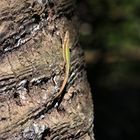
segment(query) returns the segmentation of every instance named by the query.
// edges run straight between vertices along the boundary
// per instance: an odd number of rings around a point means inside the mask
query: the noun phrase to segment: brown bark
[[[0,5],[0,79],[0,139],[13,140],[29,139],[35,140],[48,139],[46,140],[67,139],[73,139],[90,140],[94,139],[92,130],[93,126],[93,105],[89,86],[87,80],[84,61],[83,57],[83,53],[78,43],[78,22],[75,11],[75,4],[73,0],[52,0],[48,1],[42,0],[1,0]],[[72,45],[71,52],[71,67],[69,79],[60,102],[55,98],[55,95],[59,90],[64,79],[65,71],[63,64],[62,45],[64,34],[67,30],[70,32],[70,44]]]

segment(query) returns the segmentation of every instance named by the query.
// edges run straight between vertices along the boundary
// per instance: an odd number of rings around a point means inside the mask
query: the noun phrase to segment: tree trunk
[[[53,140],[66,139],[93,140],[93,104],[89,85],[87,81],[83,56],[83,53],[78,43],[78,22],[75,11],[75,5],[74,0],[1,0],[0,4],[0,77],[0,140],[44,140],[42,139]],[[65,76],[65,71],[62,46],[64,39],[65,31],[69,31],[70,36],[71,56],[71,65],[69,78],[60,101],[55,96],[59,91]]]

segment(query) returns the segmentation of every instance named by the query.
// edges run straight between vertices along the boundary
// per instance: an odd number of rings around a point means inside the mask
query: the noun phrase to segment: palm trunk
[[[0,139],[13,140],[21,140],[26,139],[39,140],[48,139],[46,140],[66,139],[93,140],[93,106],[89,84],[88,85],[85,69],[85,65],[83,57],[83,52],[78,43],[78,21],[76,16],[74,0],[35,0],[10,0],[12,1],[1,0],[0,5],[0,79]],[[71,66],[69,78],[62,96],[60,102],[55,98],[56,93],[58,93],[64,79],[65,73],[62,45],[64,38],[65,31],[69,31],[70,36],[71,56]]]

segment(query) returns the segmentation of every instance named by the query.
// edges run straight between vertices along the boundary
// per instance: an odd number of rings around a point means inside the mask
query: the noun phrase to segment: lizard
[[[70,43],[69,31],[66,31],[65,36],[64,34],[64,39],[62,45],[63,52],[63,56],[65,67],[65,76],[62,84],[58,93],[57,92],[55,98],[59,98],[61,95],[67,83],[69,77],[70,69],[70,45],[69,47]]]

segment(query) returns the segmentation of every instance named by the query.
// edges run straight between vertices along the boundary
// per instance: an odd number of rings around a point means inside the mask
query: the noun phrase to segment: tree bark
[[[66,139],[93,140],[93,106],[89,83],[88,85],[85,69],[85,65],[83,56],[83,52],[78,43],[78,20],[76,16],[74,0],[7,0],[1,0],[0,4],[0,77],[0,140],[41,140],[45,139],[50,140],[64,140]],[[62,52],[62,47],[65,31],[69,31],[70,35],[71,55],[71,66],[69,78],[60,102],[55,97],[61,86],[65,75],[64,62]]]

